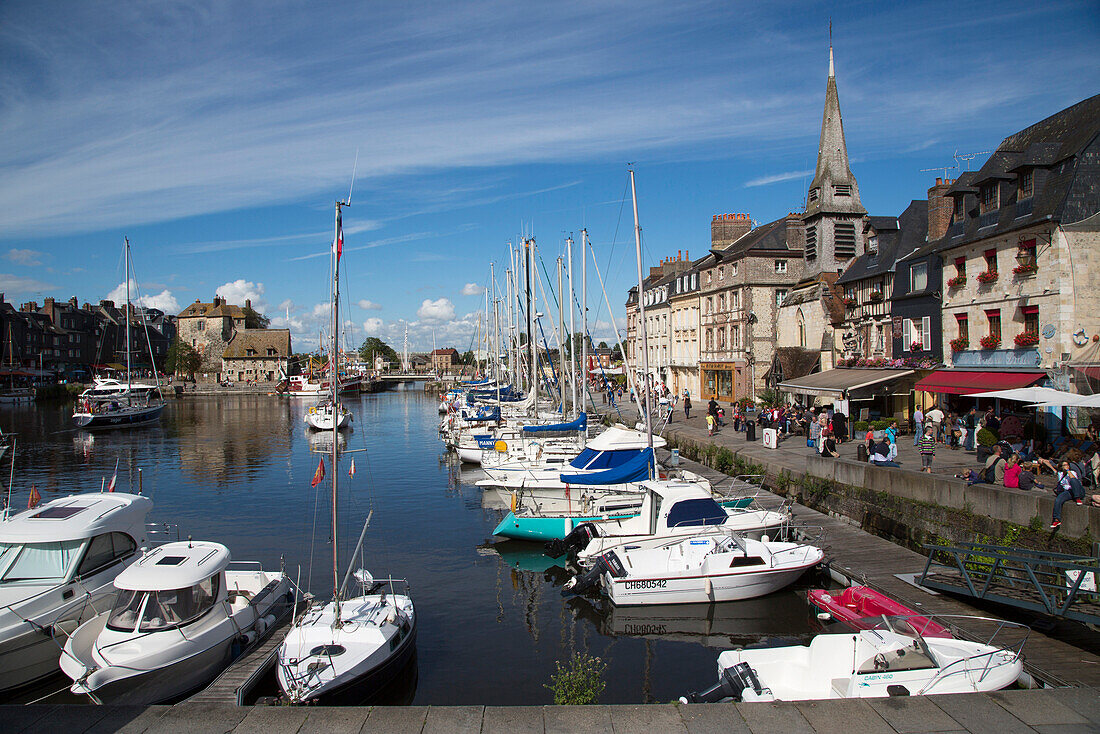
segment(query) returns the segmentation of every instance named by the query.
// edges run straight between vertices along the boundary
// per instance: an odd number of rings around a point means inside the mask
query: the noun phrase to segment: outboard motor
[[[544,554],[552,558],[558,558],[564,555],[578,551],[587,546],[591,539],[598,536],[596,526],[590,522],[584,522],[575,527],[564,539],[557,539],[546,542]]]
[[[591,570],[584,574],[571,579],[562,587],[562,596],[573,594],[577,595],[582,594],[599,585],[600,577],[606,572],[617,578],[626,575],[624,567],[614,552],[610,551],[598,557]]]
[[[761,695],[764,690],[751,667],[745,662],[741,662],[730,668],[723,669],[716,685],[699,693],[691,692],[685,697],[679,699],[681,703],[716,703],[725,698],[731,698],[735,701],[741,701],[746,688],[750,688],[756,696]]]

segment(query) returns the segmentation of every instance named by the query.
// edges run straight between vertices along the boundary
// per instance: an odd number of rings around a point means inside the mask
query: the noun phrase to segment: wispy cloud
[[[806,177],[814,175],[814,170],[808,170],[790,171],[782,173],[769,175],[753,179],[743,185],[747,188],[765,186],[772,184]]]
[[[44,253],[29,249],[12,248],[2,257],[16,264],[28,267],[41,265]]]
[[[30,278],[4,273],[0,273],[0,288],[6,294],[22,294],[50,291],[56,287],[49,283]]]

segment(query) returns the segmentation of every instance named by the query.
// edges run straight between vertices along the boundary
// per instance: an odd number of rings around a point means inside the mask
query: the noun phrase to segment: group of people
[[[947,410],[937,404],[925,412],[918,406],[913,414],[914,446],[919,442],[927,428],[931,430],[935,441],[956,450],[963,449],[971,451],[975,450],[977,431],[981,428],[987,428],[996,433],[1000,431],[1001,421],[991,406],[981,415],[975,407],[971,407],[968,412]]]

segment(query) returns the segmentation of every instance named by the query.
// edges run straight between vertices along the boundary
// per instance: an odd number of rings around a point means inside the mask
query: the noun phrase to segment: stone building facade
[[[683,395],[686,390],[694,398],[700,395],[700,381],[699,365],[700,361],[699,334],[700,321],[699,292],[700,273],[698,266],[704,258],[674,276],[670,288],[671,292],[669,300],[671,329],[670,342],[669,381],[668,386],[676,395]]]
[[[234,332],[223,354],[222,361],[222,369],[226,378],[232,381],[244,382],[249,380],[270,382],[285,379],[288,373],[291,350],[291,338],[289,329],[241,329]]]
[[[199,354],[202,359],[201,373],[219,373],[223,367],[222,358],[235,333],[246,328],[244,310],[236,305],[228,304],[224,298],[216,296],[209,304],[197,300],[182,311],[177,317],[178,336],[183,343],[190,344]],[[251,308],[251,302],[246,300],[245,308]]]

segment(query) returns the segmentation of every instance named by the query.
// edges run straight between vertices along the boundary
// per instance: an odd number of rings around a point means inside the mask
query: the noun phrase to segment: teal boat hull
[[[589,516],[559,515],[533,516],[517,516],[510,511],[492,533],[496,536],[512,539],[539,542],[546,542],[554,540],[562,540],[576,527],[584,522],[608,520],[619,520],[634,517],[639,513],[627,513],[604,516],[597,515]],[[752,504],[754,498],[737,498],[718,502],[727,509],[743,509]]]

